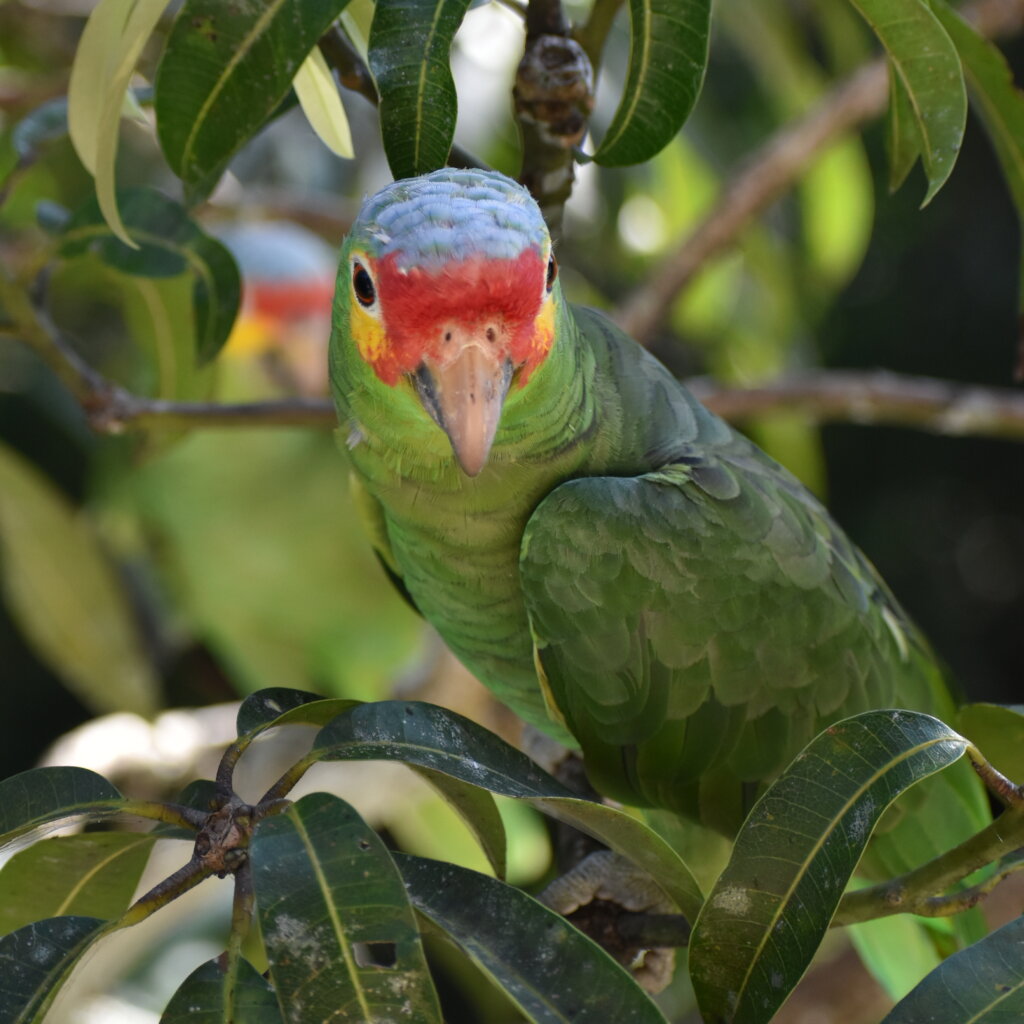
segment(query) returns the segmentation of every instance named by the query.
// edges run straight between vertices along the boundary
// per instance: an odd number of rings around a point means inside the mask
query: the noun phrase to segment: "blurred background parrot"
[[[551,240],[539,210],[525,189],[496,172],[446,169],[393,184],[366,201],[341,252],[329,370],[361,509],[380,559],[401,589],[470,670],[527,721],[580,747],[590,779],[600,793],[631,805],[666,809],[731,836],[757,793],[816,733],[833,721],[871,708],[900,707],[951,719],[954,704],[929,647],[870,565],[814,497],[782,467],[700,405],[664,367],[599,313],[570,306],[562,296]],[[967,770],[944,783],[943,808],[917,827],[932,854],[967,835],[986,819],[985,797]]]

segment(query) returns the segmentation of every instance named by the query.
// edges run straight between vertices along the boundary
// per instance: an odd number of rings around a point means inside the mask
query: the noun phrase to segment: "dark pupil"
[[[550,291],[557,275],[557,265],[554,255],[550,256],[548,265],[546,283],[547,289]]]
[[[362,265],[357,263],[353,269],[353,285],[358,301],[364,306],[371,306],[375,299],[375,289],[370,275]]]

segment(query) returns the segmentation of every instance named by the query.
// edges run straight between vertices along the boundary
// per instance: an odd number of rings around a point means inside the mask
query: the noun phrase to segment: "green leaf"
[[[944,3],[932,2],[932,9],[953,42],[962,60],[972,98],[992,141],[1019,214],[1024,215],[1024,92],[1015,86],[1012,71],[998,47],[982,37],[955,12]]]
[[[857,863],[882,812],[907,788],[960,759],[968,743],[937,719],[919,713],[874,710],[832,725],[808,745],[755,805],[736,840],[730,861],[713,889],[698,920],[690,947],[690,967],[698,1002],[707,1021],[759,1024],[769,1019],[801,977],[817,949]]]
[[[321,732],[312,748],[324,760],[375,759],[398,760],[430,769],[526,803],[593,836],[647,871],[690,919],[695,919],[703,900],[700,889],[686,865],[663,839],[642,822],[615,808],[579,798],[534,764],[528,757],[482,727],[449,710],[420,702],[387,701],[361,705],[331,721]]]
[[[70,73],[67,114],[71,140],[84,166],[95,176],[98,204],[112,233],[128,246],[134,245],[119,213],[115,182],[115,170],[119,124],[131,77],[143,48],[167,5],[168,0],[100,0],[86,23]]]
[[[493,796],[487,791],[441,772],[418,766],[411,766],[414,771],[428,782],[451,808],[458,814],[475,836],[495,873],[500,878],[504,878],[507,871],[507,844],[504,823]]]
[[[594,157],[595,161],[607,167],[645,162],[667,145],[680,129],[694,106],[701,87],[707,59],[711,2],[707,0],[629,0],[631,34],[630,59],[626,84],[617,111]]]
[[[347,0],[268,0],[264,3],[225,4],[220,0],[186,0],[172,27],[156,78],[156,109],[159,140],[171,168],[185,183],[190,203],[206,197],[234,154],[265,124],[286,97],[295,76],[321,36],[347,4]]]
[[[29,770],[0,781],[0,843],[5,843],[36,828],[78,816],[98,817],[117,813],[125,801],[119,791],[103,777],[85,768],[73,767],[45,767]]]
[[[326,703],[323,695],[284,687],[273,687],[260,690],[245,698],[239,708],[236,720],[237,735],[241,736],[279,724],[278,720],[283,716],[296,711],[300,716],[299,720],[307,724],[324,724],[353,702],[346,702],[340,708],[335,700],[327,701],[334,709],[327,709],[330,713],[322,718],[317,717],[325,708],[310,708],[309,705]],[[300,713],[297,709],[306,709]]]
[[[865,966],[894,1001],[901,999],[930,971],[940,964],[941,959],[928,927],[912,915],[895,915],[851,925],[846,931]]]
[[[236,972],[231,974],[220,965],[219,958],[206,962],[191,973],[172,996],[160,1019],[160,1024],[281,1024],[283,1019],[273,989],[248,961],[238,958]]]
[[[394,854],[414,907],[443,931],[517,1004],[530,1021],[540,1024],[609,1024],[664,1024],[665,1018],[629,975],[608,953],[559,915],[520,890],[484,875],[453,865],[403,854]]]
[[[1024,781],[1024,707],[1012,707],[986,703],[964,705],[958,712],[957,723],[958,730],[975,745],[989,763],[999,771],[1018,784]]]
[[[156,710],[159,684],[145,654],[137,626],[124,591],[90,524],[34,466],[0,443],[0,582],[5,602],[27,641],[83,702],[98,712],[125,710],[147,715]]]
[[[894,193],[904,182],[921,153],[921,139],[912,104],[905,85],[890,60],[889,65],[889,102],[886,119],[886,141],[889,170],[888,188]]]
[[[966,122],[967,102],[960,59],[947,33],[922,0],[849,0],[869,24],[887,51],[891,68],[903,86],[919,136],[921,153],[929,185],[922,205],[926,205],[940,189],[952,171],[962,142]]]
[[[105,224],[97,203],[89,202],[71,217],[62,238],[60,254],[68,259],[87,251],[95,253],[107,264],[127,274],[143,277],[172,277],[188,270],[194,279],[192,295],[198,360],[205,363],[216,355],[229,335],[239,308],[241,292],[240,276],[233,257],[224,245],[204,232],[181,206],[154,190],[146,188],[120,190],[118,197],[124,221],[131,229],[138,248],[130,249],[113,236]]]
[[[441,1015],[422,949],[415,920],[400,876],[384,844],[349,805],[330,794],[316,793],[303,798],[282,813],[259,822],[250,849],[260,927],[270,963],[270,974],[285,1019],[293,1024],[315,1024],[327,1020],[380,1021],[389,1020],[441,1024]]]
[[[139,833],[94,832],[43,840],[15,854],[0,871],[0,934],[12,931],[41,918],[70,915],[109,919],[117,917],[128,907],[149,857],[154,841],[153,835]]]
[[[12,146],[20,159],[31,159],[42,145],[60,138],[68,132],[68,103],[66,97],[60,97],[42,104],[15,125],[11,132]]]
[[[444,166],[453,140],[457,113],[457,99],[449,62],[449,53],[452,41],[470,4],[470,0],[377,0],[369,39],[368,61],[376,82],[380,99],[379,112],[383,142],[390,169],[396,179],[416,176]]]
[[[326,146],[335,154],[344,158],[353,158],[354,152],[348,121],[332,74],[319,48],[314,48],[300,67],[295,77],[293,85],[300,104],[310,125]]]
[[[39,1021],[73,966],[85,951],[105,928],[105,922],[94,918],[69,916],[47,919],[27,926],[0,938],[0,1019],[6,1024],[30,1024]]]
[[[932,9],[953,41],[962,59],[973,103],[990,137],[1023,227],[1024,223],[1024,93],[1014,85],[1013,74],[1000,50],[992,43],[983,38],[944,3],[933,0]],[[1021,260],[1019,299],[1024,310],[1024,260]]]
[[[927,1021],[940,1021],[944,1024],[1015,1024],[1024,1018],[1024,917],[1018,917],[969,948],[953,955],[928,976],[885,1017],[882,1024],[920,1024]]]

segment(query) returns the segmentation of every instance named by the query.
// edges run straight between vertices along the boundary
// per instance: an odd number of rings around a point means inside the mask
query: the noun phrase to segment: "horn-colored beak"
[[[497,429],[512,375],[512,366],[507,358],[485,339],[483,332],[467,332],[444,350],[440,360],[425,359],[413,378],[421,401],[427,411],[447,435],[459,465],[468,476],[476,476],[486,464]],[[455,350],[449,357],[448,348]]]

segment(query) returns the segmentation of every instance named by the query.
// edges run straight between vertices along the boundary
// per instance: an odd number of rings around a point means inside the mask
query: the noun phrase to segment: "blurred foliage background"
[[[0,545],[4,583],[0,607],[0,775],[31,768],[57,736],[100,713],[214,704],[272,685],[365,699],[411,693],[468,707],[433,684],[455,672],[379,570],[348,500],[345,468],[330,430],[271,427],[153,430],[100,437],[43,362],[15,341],[0,336]],[[676,372],[745,385],[807,367],[873,367],[1000,386],[1013,383],[1020,245],[1018,221],[986,136],[972,120],[952,180],[923,211],[924,177],[918,168],[900,191],[889,194],[881,122],[827,150],[793,192],[745,231],[737,248],[703,268],[649,344]],[[205,229],[225,242],[239,260],[244,282],[243,314],[217,362],[195,369],[183,330],[192,296],[182,277],[132,279],[88,256],[65,259],[49,277],[51,314],[89,363],[134,393],[169,399],[242,401],[327,394],[325,357],[336,248],[362,197],[389,181],[375,112],[363,98],[344,91],[357,158],[343,162],[323,147],[297,109],[283,115],[242,152],[200,215]],[[927,632],[971,699],[1014,703],[1024,698],[1024,445],[848,424],[819,427],[784,412],[750,425],[756,439],[818,492]],[[683,134],[649,164],[627,169],[580,167],[559,250],[565,285],[573,299],[613,310],[666,256],[711,204],[727,175],[762,141],[810,107],[874,52],[868,28],[839,0],[718,0],[705,90]],[[0,4],[0,173],[15,167],[17,126],[32,110],[65,94],[70,64],[91,4],[84,0],[10,0]],[[494,2],[474,5],[457,37],[452,57],[460,104],[457,142],[490,164],[514,176],[520,152],[509,92],[524,38],[521,17]],[[93,183],[64,135],[43,142],[30,170],[11,179],[0,206],[0,257],[12,266],[29,266],[56,207],[74,211],[91,199]],[[122,124],[118,182],[176,190],[144,112]],[[622,10],[608,42],[593,121],[598,135],[611,117],[627,63],[628,27]],[[69,590],[81,596],[76,615],[87,644],[33,625],[33,616]],[[544,839],[525,818],[522,878],[544,866],[527,851]],[[144,52],[139,70],[150,78],[174,5]],[[369,0],[354,0],[345,14],[355,35],[369,23]],[[506,726],[502,713],[474,696],[467,713]],[[1002,45],[1013,67],[1024,70],[1024,39]],[[582,16],[589,5],[569,3],[569,16]]]

